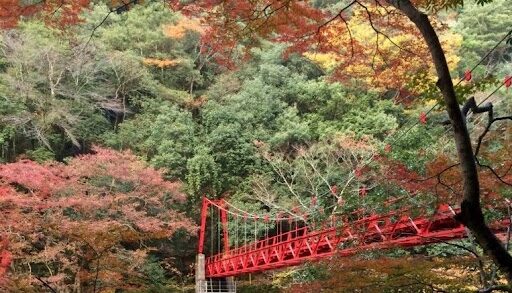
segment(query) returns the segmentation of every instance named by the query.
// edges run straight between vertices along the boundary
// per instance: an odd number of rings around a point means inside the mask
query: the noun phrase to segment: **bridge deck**
[[[444,204],[432,218],[419,217],[414,219],[408,216],[398,216],[397,212],[393,212],[383,215],[375,215],[351,222],[339,223],[316,230],[310,230],[306,227],[299,228],[222,253],[206,258],[206,277],[224,277],[264,271],[301,264],[307,261],[314,261],[334,255],[349,256],[363,250],[392,248],[393,247],[407,247],[447,241],[466,237],[466,230],[462,225],[453,219],[455,210]],[[495,233],[505,233],[509,225],[509,220],[494,222],[491,227]]]

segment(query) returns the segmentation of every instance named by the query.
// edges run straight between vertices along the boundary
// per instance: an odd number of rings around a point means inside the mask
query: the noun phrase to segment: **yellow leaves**
[[[377,7],[367,6],[368,10],[360,7],[355,10],[353,16],[345,19],[346,23],[340,21],[329,25],[322,33],[325,45],[321,53],[304,53],[305,56],[325,69],[333,72],[334,79],[356,81],[360,84],[381,91],[400,89],[407,93],[417,94],[424,94],[430,91],[437,78],[431,61],[431,55],[422,37],[412,23],[402,15],[391,9],[387,11]],[[437,23],[434,18],[433,22],[438,31],[443,48],[445,52],[450,69],[455,69],[460,59],[456,54],[461,44],[462,39],[460,35],[450,32],[447,27]]]
[[[307,52],[303,54],[305,57],[319,65],[321,67],[327,70],[331,70],[335,68],[337,66],[338,62],[338,61],[335,54],[333,53],[313,53]]]
[[[163,31],[164,35],[172,39],[180,39],[184,37],[187,32],[192,32],[203,33],[203,28],[201,25],[199,20],[186,17],[181,17],[176,24],[169,25],[163,26]],[[163,58],[164,59],[147,57],[143,59],[143,64],[150,66],[154,66],[160,69],[164,69],[176,66],[183,61],[179,59],[175,59]]]
[[[204,32],[204,28],[198,19],[194,19],[185,17],[181,17],[176,24],[164,26],[163,31],[166,36],[173,39],[180,39],[184,37],[188,31],[202,33]]]
[[[429,99],[431,100],[428,100],[424,103],[426,107],[430,107],[428,108],[435,106],[433,105],[437,104],[437,100],[433,99]]]
[[[154,66],[162,69],[171,67],[175,66],[180,63],[180,60],[176,59],[166,59],[148,58],[144,58],[143,60],[143,64],[150,66]]]
[[[447,31],[440,35],[439,37],[444,51],[447,52],[446,57],[448,65],[450,70],[456,70],[457,66],[460,61],[460,57],[456,54],[462,43],[462,36],[451,31]]]
[[[348,258],[342,258],[336,257],[313,266],[317,270],[328,269],[328,274],[324,279],[307,282],[298,286],[289,283],[284,283],[288,274],[282,273],[281,289],[285,292],[314,292],[318,291],[327,292],[433,292],[432,288],[449,292],[474,292],[477,287],[473,286],[478,284],[479,272],[476,267],[476,262],[473,258],[464,256],[435,259],[421,256],[403,257],[398,258],[380,257],[376,259]]]
[[[174,39],[180,39],[184,37],[188,32],[202,33],[204,29],[198,19],[182,16],[177,23],[163,26],[163,34],[167,37]],[[156,67],[160,69],[164,69],[176,66],[184,61],[179,59],[159,58],[147,57],[143,59],[143,64],[148,66],[152,66]]]
[[[421,7],[433,12],[436,12],[442,10],[454,9],[463,5],[463,0],[416,0],[412,2],[414,3],[416,7]]]

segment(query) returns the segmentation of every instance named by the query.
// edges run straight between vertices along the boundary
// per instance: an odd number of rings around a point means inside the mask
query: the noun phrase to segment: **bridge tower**
[[[213,201],[207,200],[207,198],[203,196],[201,212],[201,223],[199,233],[199,237],[198,252],[196,256],[195,275],[195,293],[236,293],[236,284],[233,277],[215,278],[206,278],[206,274],[205,270],[206,266],[204,250],[204,245],[206,230],[206,223],[208,215],[208,209],[212,204],[222,208],[220,211],[220,219],[222,224],[224,248],[223,246],[224,253],[229,251],[228,221],[227,212],[227,206],[223,200]]]

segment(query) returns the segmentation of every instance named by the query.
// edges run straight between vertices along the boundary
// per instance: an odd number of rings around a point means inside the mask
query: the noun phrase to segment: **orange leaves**
[[[194,32],[202,34],[204,32],[204,28],[198,19],[185,17],[181,17],[176,24],[164,26],[163,33],[168,37],[174,39],[180,39],[185,36],[187,32]]]
[[[172,67],[173,67],[179,64],[181,62],[178,60],[164,59],[148,58],[144,58],[143,60],[143,64],[157,67],[161,69]]]
[[[421,93],[426,90],[425,83],[434,82],[435,71],[429,66],[430,54],[419,33],[405,16],[397,12],[392,8],[384,8],[369,4],[364,7],[355,6],[352,16],[346,16],[344,21],[336,20],[322,29],[314,48],[316,52],[307,54],[308,57],[325,68],[332,71],[334,79],[344,81],[356,80],[368,87],[382,91],[407,89],[414,94]],[[460,44],[461,38],[448,33],[446,28],[439,27],[439,32],[447,35],[440,39],[448,53],[448,60],[452,69],[457,63],[459,59],[453,54]]]
[[[178,1],[171,1],[173,9],[179,9],[188,15],[194,15],[202,18],[202,22],[208,26],[202,35],[204,44],[213,51],[217,52],[215,59],[225,59],[222,65],[230,66],[228,60],[238,44],[243,43],[247,49],[259,44],[262,38],[274,39],[284,42],[289,42],[294,45],[296,51],[305,51],[312,39],[303,35],[314,36],[310,33],[315,30],[323,20],[324,13],[310,6],[307,2],[282,0],[267,1],[229,0],[227,1],[196,1],[191,4],[183,4]],[[173,35],[181,36],[181,28],[178,24],[174,29]]]
[[[229,0],[227,1],[196,1],[192,4],[183,6],[177,3],[173,7],[191,12],[204,18],[204,23],[208,23],[210,32],[204,35],[206,43],[227,48],[233,48],[239,43],[248,48],[259,44],[261,38],[284,42],[290,45],[288,52],[299,52],[316,62],[329,71],[334,79],[349,82],[356,80],[358,84],[382,91],[407,89],[411,93],[416,95],[427,91],[435,82],[435,73],[430,64],[431,56],[418,30],[405,16],[383,2],[377,1],[364,1],[353,2],[344,9],[332,13],[310,6],[306,1],[263,1]],[[460,45],[462,37],[449,33],[448,28],[432,19],[434,24],[439,33],[443,47],[447,53],[447,58],[450,68],[454,68],[459,60],[455,53]],[[179,37],[179,25],[176,30]]]
[[[468,256],[446,257],[427,257],[416,254],[412,256],[390,257],[383,255],[367,254],[362,250],[359,256],[350,258],[344,257],[334,257],[312,265],[311,271],[325,272],[326,276],[320,280],[309,281],[298,284],[293,284],[288,288],[284,289],[283,292],[292,293],[329,292],[395,292],[399,291],[410,292],[429,292],[434,291],[438,288],[449,292],[457,292],[476,291],[471,287],[473,279],[476,284],[479,277],[476,263],[473,258]]]
[[[415,194],[419,192],[428,192],[432,191],[433,181],[429,180],[422,181],[420,175],[414,171],[410,170],[407,166],[400,162],[384,157],[378,157],[377,160],[383,171],[381,174],[382,178],[378,178],[387,185],[394,184],[402,189],[406,191],[410,194]]]

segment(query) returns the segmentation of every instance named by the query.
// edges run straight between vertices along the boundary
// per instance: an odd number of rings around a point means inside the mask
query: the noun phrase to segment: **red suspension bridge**
[[[454,219],[454,215],[459,211],[458,207],[442,204],[430,215],[413,216],[413,209],[407,208],[381,213],[366,213],[362,210],[345,215],[333,215],[326,218],[319,224],[309,221],[306,216],[259,216],[242,211],[224,200],[212,200],[204,198],[202,203],[201,224],[198,251],[202,255],[205,251],[206,231],[210,232],[210,254],[205,260],[205,278],[214,278],[235,276],[292,266],[329,257],[334,255],[347,256],[353,255],[360,251],[398,247],[408,247],[448,241],[467,237],[466,228]],[[506,218],[489,223],[491,228],[498,236],[503,237],[510,233],[510,220]]]
[[[209,256],[199,264],[201,268],[200,278],[218,278],[229,277],[292,266],[329,257],[334,255],[349,256],[365,250],[386,249],[397,247],[409,247],[460,239],[468,236],[468,230],[453,217],[460,211],[459,207],[445,203],[438,205],[433,213],[421,212],[417,215],[418,209],[402,204],[396,209],[391,208],[384,212],[359,210],[345,215],[335,214],[326,216],[321,208],[313,215],[300,215],[289,210],[285,215],[264,216],[253,214],[236,207],[223,199],[213,200],[204,197],[202,204],[200,234],[198,248],[198,254],[204,256],[206,235],[209,230]],[[489,227],[500,238],[510,240],[511,229],[510,202],[506,199],[501,208],[505,209],[508,216],[490,222]],[[512,77],[507,76],[502,84],[482,101],[479,106],[503,86],[509,88],[512,84]],[[391,205],[401,199],[394,199],[383,205]],[[466,72],[470,74],[479,64]],[[416,123],[403,133],[407,133]],[[206,225],[209,219],[211,226]],[[511,30],[506,36],[512,34]],[[437,104],[428,111],[433,110]]]
[[[459,207],[445,203],[437,205],[434,212],[428,213],[424,211],[419,213],[417,208],[402,204],[397,209],[389,208],[383,212],[360,210],[346,214],[325,215],[321,208],[313,215],[299,215],[293,211],[282,214],[261,216],[244,211],[224,200],[212,200],[204,197],[202,202],[201,221],[196,272],[196,292],[236,292],[236,288],[231,277],[292,266],[333,256],[350,256],[362,251],[416,246],[449,241],[468,237],[468,230],[453,217],[460,211]],[[500,238],[509,241],[511,233],[511,203],[507,200],[502,206],[508,216],[490,222],[489,227]],[[512,29],[471,69],[467,70],[456,86],[463,81],[470,81],[472,72],[503,42],[512,34]],[[512,77],[506,76],[502,84],[478,104],[479,106],[504,86],[508,89],[512,84]],[[421,114],[419,122],[426,124],[426,116],[440,103],[436,103],[428,112]],[[415,122],[391,142],[397,141],[419,123]],[[209,254],[205,260],[205,242],[210,242],[208,246]],[[389,206],[400,199],[386,202]]]

